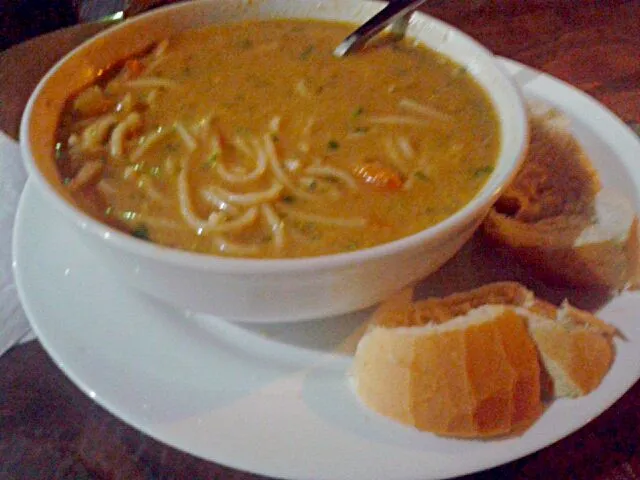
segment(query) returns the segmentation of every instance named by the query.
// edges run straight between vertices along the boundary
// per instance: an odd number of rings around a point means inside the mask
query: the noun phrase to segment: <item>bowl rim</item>
[[[322,271],[363,263],[369,260],[397,255],[404,251],[412,251],[429,240],[436,240],[448,231],[475,221],[477,212],[489,208],[515,175],[525,156],[529,141],[529,133],[524,96],[515,82],[497,63],[492,52],[473,38],[450,24],[421,11],[413,13],[420,21],[428,22],[455,34],[460,40],[473,48],[475,56],[500,75],[509,87],[507,91],[500,91],[500,95],[510,96],[512,112],[517,116],[515,124],[509,126],[520,139],[511,159],[503,160],[505,153],[501,150],[496,160],[497,165],[507,162],[503,169],[495,169],[482,187],[471,200],[453,214],[436,224],[410,235],[388,242],[357,250],[314,256],[279,258],[228,257],[214,254],[193,252],[170,247],[139,239],[99,221],[65,199],[57,192],[37,166],[32,154],[30,144],[30,119],[38,96],[60,67],[71,58],[123,28],[139,22],[146,22],[156,16],[176,14],[182,10],[188,11],[202,4],[216,3],[216,0],[196,0],[166,5],[127,20],[86,40],[59,60],[40,81],[29,98],[20,125],[20,147],[24,164],[29,174],[29,179],[33,179],[65,217],[90,236],[99,237],[112,248],[117,248],[129,254],[171,265],[202,271],[216,271],[222,273],[253,274],[297,272],[313,270]],[[370,4],[381,9],[387,3],[379,1],[344,0],[354,4]],[[260,0],[261,4],[283,3],[299,3],[307,0]],[[496,91],[483,86],[491,102],[496,109],[495,99]],[[505,122],[500,121],[502,130]]]

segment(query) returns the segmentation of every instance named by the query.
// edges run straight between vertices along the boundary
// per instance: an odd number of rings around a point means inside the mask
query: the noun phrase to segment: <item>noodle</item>
[[[292,219],[318,223],[326,225],[359,228],[365,227],[367,223],[366,219],[362,218],[339,218],[331,217],[300,211],[292,208],[281,203],[276,204],[276,210],[277,210],[285,214]]]
[[[205,190],[211,190],[215,194],[227,202],[233,204],[249,206],[256,205],[262,202],[271,201],[278,198],[283,187],[280,183],[274,182],[269,188],[263,191],[257,191],[246,193],[234,193],[220,187],[212,186]]]
[[[213,237],[213,243],[217,248],[220,253],[224,253],[241,256],[254,256],[259,254],[261,250],[259,246],[254,244],[252,245],[241,244],[229,241],[221,235],[217,235]]]
[[[385,149],[391,162],[405,177],[408,172],[408,167],[404,160],[400,156],[396,148],[393,138],[387,137],[384,142]]]
[[[267,158],[272,171],[278,180],[291,191],[302,198],[310,199],[314,196],[296,187],[286,174],[279,164],[277,155],[273,141],[269,135],[264,135],[264,142],[266,149]]]
[[[261,210],[262,214],[268,224],[269,228],[273,235],[273,241],[276,248],[281,249],[284,245],[284,227],[283,223],[277,214],[271,206],[267,204],[261,204]]]
[[[280,129],[281,117],[279,116],[273,116],[269,123],[269,131],[273,133],[277,133]]]
[[[178,177],[178,196],[181,215],[187,224],[200,235],[213,229],[220,222],[220,216],[214,212],[211,213],[206,221],[201,220],[196,213],[193,208],[190,197],[187,175],[187,161],[181,170]]]
[[[434,126],[440,128],[442,127],[433,122],[427,121],[419,118],[407,116],[395,115],[380,115],[376,116],[372,116],[368,118],[369,123],[375,124],[388,125],[404,125],[427,126]]]
[[[223,162],[221,161],[216,162],[216,171],[223,179],[230,183],[247,183],[255,180],[262,176],[266,170],[267,166],[267,162],[266,153],[261,149],[257,149],[256,154],[252,154],[249,150],[249,155],[256,163],[255,168],[249,172],[245,172],[233,173],[226,169]],[[219,148],[219,141],[217,141],[218,148],[217,152],[214,148],[214,152],[217,153],[221,151]],[[245,145],[246,151],[249,148]]]
[[[201,190],[201,197],[208,203],[213,207],[221,211],[226,212],[233,215],[237,215],[239,211],[237,207],[224,200],[213,192],[212,189]]]
[[[181,123],[176,123],[174,127],[177,132],[189,151],[189,152],[193,152],[197,147],[197,143],[193,137]]]
[[[87,127],[83,131],[81,135],[80,148],[83,150],[95,150],[101,148],[106,140],[107,137],[112,126],[118,122],[118,117],[114,114],[109,114],[95,120]]]
[[[142,123],[140,114],[136,112],[132,112],[121,122],[117,124],[112,133],[110,139],[110,154],[114,157],[121,157],[124,152],[124,142],[127,135],[139,127]]]
[[[159,127],[156,131],[149,135],[145,137],[143,142],[134,150],[130,157],[130,161],[135,161],[141,157],[150,148],[161,140],[169,133],[169,129]]]
[[[244,155],[250,157],[254,155],[244,138],[239,136],[235,136],[232,142],[236,149],[240,150]],[[258,140],[252,138],[252,142],[256,150],[261,150]]]
[[[211,231],[218,232],[230,232],[240,230],[252,224],[256,219],[258,215],[257,207],[251,207],[245,212],[237,218],[230,220],[224,222],[219,224],[211,229]]]
[[[115,109],[118,113],[122,114],[126,114],[130,113],[133,109],[133,97],[129,91],[117,104]]]
[[[354,191],[358,189],[356,182],[353,177],[346,172],[336,167],[329,166],[325,165],[326,166],[310,166],[305,169],[306,173],[313,175],[335,178],[341,181],[350,189]]]
[[[97,182],[96,187],[97,190],[102,196],[107,198],[116,196],[118,192],[117,187],[113,185],[109,179],[102,178]]]
[[[180,85],[176,82],[168,79],[157,77],[145,77],[127,81],[123,83],[123,87],[134,88],[167,88],[169,89],[176,88]]]
[[[406,137],[402,136],[398,137],[396,143],[402,153],[404,154],[405,158],[410,159],[415,156],[415,152],[409,140]]]
[[[147,197],[151,198],[153,201],[161,203],[169,203],[168,201],[157,188],[153,185],[153,181],[149,176],[145,175],[141,175],[137,183],[137,186],[146,193]]]
[[[436,109],[407,98],[403,98],[399,103],[399,106],[408,110],[430,117],[435,120],[439,122],[447,122],[447,123],[452,121],[451,115],[449,115]]]
[[[79,189],[96,179],[97,176],[102,172],[104,165],[100,162],[96,161],[92,161],[84,164],[76,175],[72,179],[68,186],[70,190],[74,191]]]

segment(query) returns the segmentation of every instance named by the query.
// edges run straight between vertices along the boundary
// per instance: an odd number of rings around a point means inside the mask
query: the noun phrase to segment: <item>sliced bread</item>
[[[410,290],[405,290],[381,305],[372,318],[368,331],[360,341],[356,350],[352,371],[355,391],[363,403],[379,413],[405,424],[441,435],[459,437],[491,437],[521,432],[539,417],[543,409],[543,399],[562,396],[573,397],[587,394],[598,386],[611,366],[615,353],[612,337],[616,334],[616,329],[589,313],[575,308],[566,303],[558,307],[536,298],[532,292],[515,282],[498,282],[465,293],[413,302]]]

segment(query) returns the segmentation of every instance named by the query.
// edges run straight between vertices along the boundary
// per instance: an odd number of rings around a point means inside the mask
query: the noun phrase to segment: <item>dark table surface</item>
[[[0,358],[0,479],[217,479],[256,480],[264,477],[233,470],[198,459],[155,441],[118,420],[80,392],[53,363],[38,343],[34,341],[14,348]],[[637,131],[640,123],[640,1],[500,0],[440,1],[430,1],[423,10],[441,18],[473,36],[495,52],[556,76],[589,93],[617,114]],[[640,480],[640,383],[636,383],[618,402],[576,433],[532,455],[493,469],[464,477],[468,479],[565,479]],[[28,41],[0,54],[0,127],[15,136],[15,123],[25,97],[43,69],[72,44],[101,27],[90,26],[57,33],[59,41],[50,43],[50,48],[36,52]],[[18,82],[9,72],[18,67],[29,73]]]

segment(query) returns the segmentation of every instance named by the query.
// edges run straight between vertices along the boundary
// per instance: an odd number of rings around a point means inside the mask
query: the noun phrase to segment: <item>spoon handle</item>
[[[391,24],[394,34],[403,35],[407,25],[410,14],[427,0],[396,0],[391,2],[379,12],[358,28],[341,42],[334,51],[335,57],[341,57],[354,52],[361,48],[374,36]],[[398,25],[395,24],[396,20],[400,22]]]

